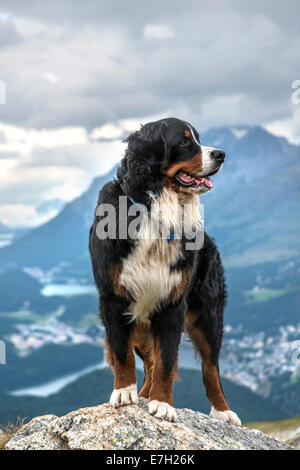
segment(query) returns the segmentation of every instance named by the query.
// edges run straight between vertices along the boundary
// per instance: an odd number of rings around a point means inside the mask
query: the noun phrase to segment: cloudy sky
[[[174,0],[146,1],[138,0],[53,0],[46,2],[35,0],[0,0],[0,102],[4,100],[4,83],[6,90],[6,104],[0,104],[0,221],[11,226],[36,225],[55,215],[62,202],[69,201],[86,189],[94,176],[106,172],[121,157],[123,149],[122,136],[148,120],[168,116],[176,116],[191,121],[200,131],[210,127],[260,124],[278,135],[285,135],[291,142],[300,143],[300,106],[292,103],[292,82],[300,79],[300,2],[296,0],[192,0],[185,2]]]

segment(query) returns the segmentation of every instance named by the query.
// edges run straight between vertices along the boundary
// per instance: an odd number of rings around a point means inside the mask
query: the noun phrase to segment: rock
[[[61,450],[149,450],[207,450],[214,449],[218,450],[231,449],[241,450],[248,449],[290,449],[292,448],[257,430],[237,427],[209,417],[199,412],[186,409],[177,410],[178,418],[176,424],[160,420],[150,415],[147,410],[147,404],[146,400],[140,400],[138,405],[131,405],[114,410],[108,403],[94,407],[79,409],[61,417],[50,415],[35,418],[19,430],[5,446],[6,450],[36,450],[40,449]]]
[[[286,445],[287,444],[293,447],[298,450],[300,450],[300,433],[298,432],[292,437],[286,441]]]

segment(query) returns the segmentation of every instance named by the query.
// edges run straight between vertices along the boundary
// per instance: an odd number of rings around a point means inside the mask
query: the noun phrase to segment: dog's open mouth
[[[180,171],[174,176],[174,178],[177,183],[184,187],[188,188],[199,189],[201,188],[212,189],[214,185],[212,179],[208,176],[200,177],[196,177],[190,174]]]

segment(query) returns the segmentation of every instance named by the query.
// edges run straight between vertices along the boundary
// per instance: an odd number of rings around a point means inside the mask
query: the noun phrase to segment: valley
[[[217,241],[225,266],[229,297],[225,313],[225,328],[221,364],[221,372],[231,400],[246,421],[288,418],[300,414],[299,401],[300,369],[298,352],[300,348],[300,298],[299,193],[300,149],[256,126],[240,132],[227,128],[209,130],[201,137],[204,144],[219,146],[226,149],[229,158],[223,170],[215,179],[215,189],[200,200],[205,207],[205,228]],[[0,249],[0,337],[7,345],[7,364],[0,366],[0,424],[19,415],[33,416],[45,412],[64,413],[71,409],[107,401],[111,387],[111,377],[103,368],[80,376],[75,375],[104,361],[103,347],[104,333],[98,318],[98,302],[93,282],[88,252],[88,232],[100,187],[116,173],[114,167],[109,173],[94,180],[86,192],[60,210],[57,216],[41,226],[9,239]],[[190,342],[182,341],[181,381],[175,387],[176,406],[185,406],[203,411],[208,407],[201,382],[200,366],[196,364]],[[61,380],[73,374],[75,379],[62,388],[54,388],[48,397],[12,396],[7,392],[37,387],[52,381]],[[281,188],[285,181],[284,192],[274,193],[274,188]],[[186,383],[194,384],[187,391]],[[6,237],[4,228],[0,235]]]

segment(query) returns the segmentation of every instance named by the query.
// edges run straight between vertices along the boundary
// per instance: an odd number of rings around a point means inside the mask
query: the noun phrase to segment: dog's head
[[[205,193],[213,188],[213,183],[211,177],[221,169],[225,158],[225,152],[219,149],[204,146],[200,142],[199,135],[195,128],[188,123],[178,119],[171,118],[166,120],[168,124],[165,133],[165,138],[167,149],[167,157],[165,167],[165,172],[167,179],[175,190],[187,192]]]
[[[158,176],[160,173],[162,181],[171,186],[173,190],[183,192],[192,192],[200,194],[208,191],[213,188],[213,183],[211,177],[221,169],[225,158],[225,152],[219,149],[203,146],[200,142],[198,133],[195,128],[188,123],[176,118],[167,118],[155,122],[151,122],[141,127],[141,130],[130,135],[127,140],[128,146],[126,157],[128,164],[133,168],[135,166],[143,169],[143,178],[145,186],[147,186],[145,178],[151,174]]]

